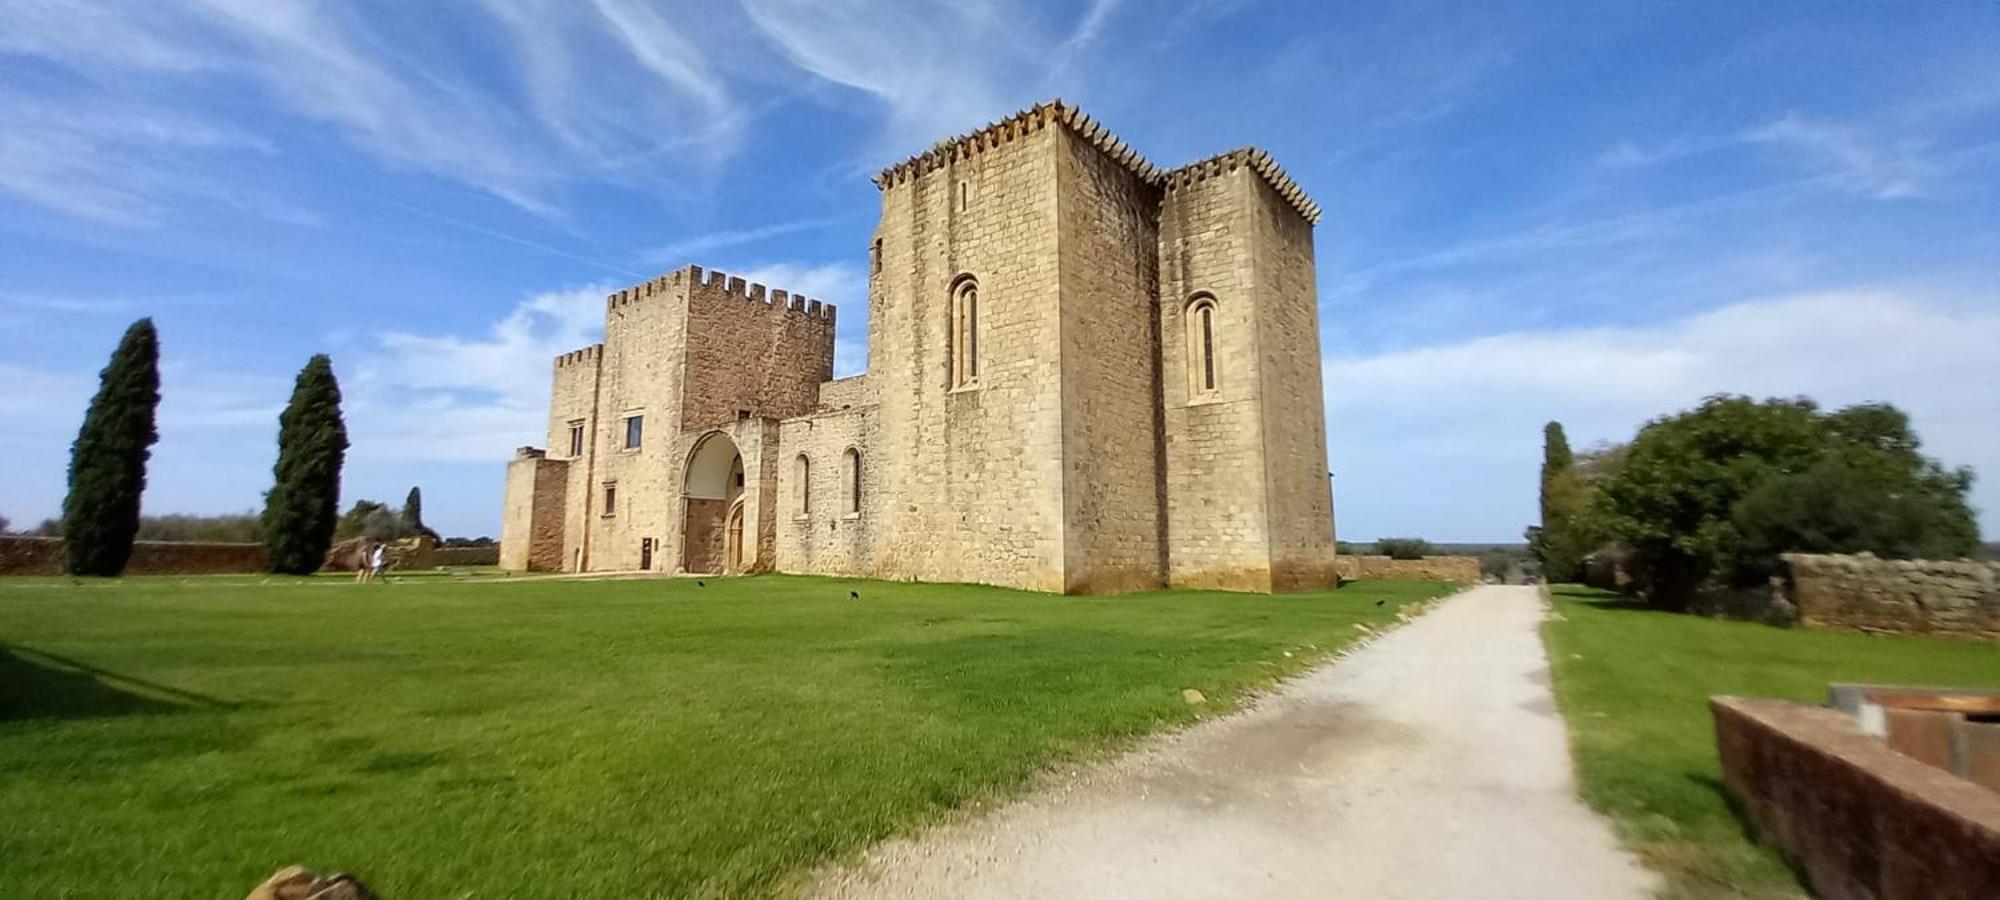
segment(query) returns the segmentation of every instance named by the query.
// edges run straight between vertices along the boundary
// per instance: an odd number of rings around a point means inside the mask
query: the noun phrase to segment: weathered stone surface
[[[342,872],[320,878],[301,866],[290,866],[280,870],[250,892],[245,900],[379,900],[378,896],[359,880]]]
[[[275,873],[255,888],[246,896],[246,900],[305,900],[310,894],[314,879],[313,874],[301,866],[289,866]]]
[[[1878,739],[1863,734],[1844,712],[1784,701],[1717,697],[1710,701],[1725,783],[1761,836],[1779,846],[1818,896],[1836,900],[1891,900],[1895,898],[1987,898],[2000,882],[2000,795],[1897,752]]]
[[[1808,625],[1875,631],[1935,633],[2000,638],[2000,563],[1972,561],[1884,560],[1865,553],[1856,555],[1785,555],[1791,574],[1790,595],[1801,622]]]
[[[1163,173],[1069,106],[1045,103],[882,173],[882,213],[869,250],[869,374],[832,382],[833,307],[691,266],[611,296],[604,343],[556,359],[546,452],[526,448],[509,467],[503,566],[576,570],[769,570],[983,583],[1075,592],[1122,591],[1168,584],[1268,591],[1332,585],[1336,578],[1321,385],[1312,225],[1319,211],[1265,153],[1243,150]],[[690,488],[694,449],[711,435],[726,435],[740,454],[744,481],[728,493]],[[716,537],[741,509],[741,563]],[[1199,333],[1187,310],[1199,301],[1215,311],[1212,331]],[[1196,380],[1198,348],[1213,348],[1215,383]],[[960,324],[964,286],[976,286],[978,316]],[[644,419],[641,445],[626,447],[628,420]]]
[[[180,575],[250,573],[264,571],[265,550],[262,544],[239,543],[137,541],[126,569],[127,575]],[[0,535],[0,575],[60,575],[66,572],[66,558],[61,539],[18,535]]]
[[[1361,555],[1347,554],[1339,556],[1334,567],[1342,580],[1380,580],[1435,581],[1460,584],[1476,584],[1482,579],[1479,558],[1470,556],[1431,556],[1413,560],[1394,559],[1384,555]]]

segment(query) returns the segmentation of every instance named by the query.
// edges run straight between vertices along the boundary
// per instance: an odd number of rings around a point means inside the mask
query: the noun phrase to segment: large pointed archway
[[[746,554],[731,552],[729,526],[730,512],[742,497],[745,481],[742,457],[733,439],[721,432],[714,432],[703,437],[690,454],[683,479],[682,569],[689,572],[718,573],[742,568],[741,558]]]

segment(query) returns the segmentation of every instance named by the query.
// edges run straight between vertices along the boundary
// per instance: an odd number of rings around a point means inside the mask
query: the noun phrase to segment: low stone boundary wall
[[[423,562],[430,566],[497,566],[499,558],[499,547],[496,545],[484,547],[455,547],[434,549]]]
[[[1867,555],[1821,555],[1787,554],[1783,558],[1790,568],[1790,600],[1803,624],[1873,631],[1938,633],[2000,638],[2000,563],[1967,561],[1887,560]]]
[[[1477,583],[1482,579],[1479,558],[1472,556],[1430,556],[1415,560],[1395,559],[1385,555],[1339,555],[1335,561],[1336,574],[1343,580],[1385,580],[1434,581],[1465,584]]]
[[[1817,896],[1830,899],[1986,898],[2000,881],[2000,795],[1890,749],[1885,743],[1861,732],[1850,717],[1836,710],[1784,701],[1718,697],[1710,700],[1725,783],[1761,836],[1779,845]]]
[[[135,544],[125,575],[162,575],[225,574],[262,572],[265,566],[265,549],[262,544],[189,542],[140,541]],[[24,536],[0,536],[0,575],[61,575],[67,572],[62,539]]]

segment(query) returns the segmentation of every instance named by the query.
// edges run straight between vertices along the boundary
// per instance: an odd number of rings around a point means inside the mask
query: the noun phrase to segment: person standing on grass
[[[372,542],[364,542],[354,550],[353,560],[356,566],[356,583],[365,583],[370,580],[372,556],[373,551]]]
[[[388,566],[389,562],[385,544],[378,543],[374,545],[370,562],[371,574],[369,580],[373,581],[380,577]]]

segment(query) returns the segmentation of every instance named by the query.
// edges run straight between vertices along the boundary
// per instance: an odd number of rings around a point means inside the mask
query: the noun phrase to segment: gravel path
[[[806,891],[821,897],[1165,898],[1258,897],[1617,898],[1650,896],[1656,881],[1619,847],[1609,825],[1576,800],[1564,728],[1552,702],[1547,663],[1537,630],[1543,611],[1535,588],[1486,586],[1455,596],[1419,620],[1288,684],[1250,709],[1164,738],[1148,748],[1088,769],[996,812],[874,848],[860,867],[828,872]]]

